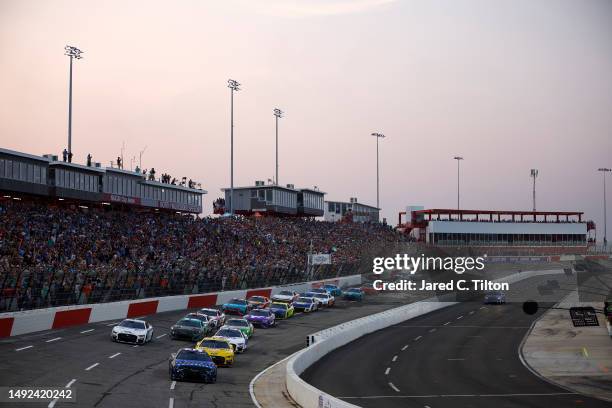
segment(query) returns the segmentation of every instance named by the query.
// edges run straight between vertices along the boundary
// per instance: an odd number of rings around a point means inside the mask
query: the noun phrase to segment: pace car
[[[252,309],[258,309],[256,308],[264,309],[268,307],[270,303],[270,299],[264,296],[260,296],[256,295],[257,296],[252,296],[247,299],[247,301],[251,306]]]
[[[318,309],[318,302],[312,297],[304,297],[300,296],[293,304],[294,309],[297,311],[302,311],[307,313],[315,311]]]
[[[295,292],[286,290],[284,290],[272,296],[272,298],[271,298],[273,302],[283,302],[290,303],[294,301],[298,298],[299,294]]]
[[[251,338],[254,333],[254,327],[249,321],[245,319],[234,318],[232,319],[228,319],[224,327],[227,327],[240,330],[244,334],[245,334],[247,338]]]
[[[286,319],[292,317],[294,314],[294,307],[289,303],[277,302],[273,302],[270,306],[269,310],[274,314],[276,318]]]
[[[240,330],[233,328],[222,326],[217,332],[214,337],[222,337],[228,340],[233,347],[236,352],[242,352],[246,351],[247,347],[247,337]]]
[[[341,296],[342,295],[342,291],[337,285],[329,284],[325,284],[323,287],[329,294],[335,297]]]
[[[251,309],[251,307],[247,301],[243,299],[234,298],[227,302],[222,305],[222,310],[226,313],[236,313],[240,315],[246,315]]]
[[[223,366],[230,367],[233,365],[235,357],[234,348],[228,340],[222,337],[206,337],[196,344],[196,349],[205,351],[217,366]]]
[[[208,315],[211,326],[218,328],[222,326],[225,322],[226,317],[224,313],[220,310],[212,308],[203,308],[198,311],[198,313]]]
[[[217,376],[217,367],[209,355],[204,351],[187,348],[182,348],[176,353],[172,353],[169,360],[169,372],[171,380],[185,380],[189,379],[196,380],[202,380],[205,382],[212,383],[216,382]]]
[[[171,326],[170,331],[170,335],[172,339],[185,339],[193,341],[197,341],[207,336],[208,331],[208,327],[205,323],[200,320],[189,318],[181,318],[175,325]]]
[[[492,291],[486,293],[484,299],[484,304],[502,304],[506,303],[506,297],[504,292],[498,291]]]
[[[359,288],[351,288],[346,291],[345,291],[343,295],[344,299],[349,300],[358,301],[362,301],[364,297],[364,295],[363,291]]]
[[[268,328],[276,325],[275,317],[274,313],[267,309],[253,309],[249,314],[245,316],[245,319],[248,320],[251,324],[259,326],[264,328]]]
[[[139,344],[144,344],[152,340],[153,334],[153,327],[146,321],[135,319],[126,319],[111,329],[111,340],[117,342]]]

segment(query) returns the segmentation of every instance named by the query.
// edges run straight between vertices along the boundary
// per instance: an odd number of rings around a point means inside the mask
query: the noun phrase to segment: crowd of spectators
[[[18,310],[67,304],[100,302],[162,295],[196,293],[301,281],[307,276],[307,253],[332,253],[333,273],[356,263],[365,251],[401,239],[390,228],[379,224],[335,223],[293,218],[201,218],[185,215],[157,212],[119,211],[107,209],[86,209],[21,201],[6,200],[0,203],[0,310]]]

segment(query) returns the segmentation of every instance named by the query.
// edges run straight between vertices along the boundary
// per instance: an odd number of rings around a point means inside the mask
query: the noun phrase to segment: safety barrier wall
[[[210,307],[222,304],[233,298],[247,298],[254,295],[261,295],[269,297],[283,290],[292,290],[300,292],[329,283],[344,287],[361,284],[361,274],[318,281],[306,282],[273,287],[199,294],[173,296],[87,305],[79,305],[5,313],[0,314],[0,338],[53,329],[57,329],[90,323],[134,317],[139,317],[163,312],[195,308]]]
[[[327,394],[304,381],[299,377],[306,369],[332,351],[370,333],[398,324],[402,322],[439,309],[453,305],[459,302],[450,301],[445,297],[432,298],[396,308],[341,324],[314,334],[308,338],[310,346],[294,354],[288,361],[286,367],[286,387],[291,397],[301,408],[354,408],[358,406],[339,399]],[[526,271],[513,274],[494,281],[512,283],[536,276],[558,274],[563,273],[563,270],[547,270],[545,271]]]

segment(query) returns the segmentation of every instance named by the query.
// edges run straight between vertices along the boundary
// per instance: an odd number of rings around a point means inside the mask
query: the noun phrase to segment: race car
[[[198,311],[198,313],[207,315],[209,317],[209,321],[212,326],[216,328],[222,326],[225,322],[226,317],[224,313],[220,310],[212,308],[203,308]]]
[[[359,288],[351,288],[346,291],[345,291],[343,295],[344,299],[349,300],[358,301],[362,301],[364,297],[364,295],[363,291]]]
[[[134,319],[125,319],[117,325],[112,328],[111,333],[111,341],[117,342],[139,344],[144,344],[152,340],[153,334],[153,327],[146,321]]]
[[[368,283],[363,284],[361,288],[365,295],[366,294],[371,295],[375,294],[374,295],[379,293],[380,292],[373,287],[373,283],[370,282]]]
[[[232,346],[233,346],[235,351],[240,353],[246,351],[247,347],[247,337],[240,330],[233,328],[223,326],[216,332],[214,337],[222,337],[229,341]]]
[[[247,301],[243,299],[234,298],[227,302],[222,305],[222,310],[226,313],[235,313],[241,315],[246,315],[251,309],[251,307]]]
[[[327,284],[323,285],[323,287],[329,294],[335,297],[341,296],[342,295],[342,291],[338,286],[331,284]]]
[[[505,304],[506,302],[506,297],[504,292],[498,291],[490,291],[492,292],[487,292],[484,297],[484,304]]]
[[[196,344],[196,349],[205,351],[217,366],[223,366],[230,367],[233,365],[235,357],[234,348],[228,340],[222,337],[216,337],[206,337]]]
[[[175,325],[171,326],[170,331],[170,335],[172,339],[185,339],[193,341],[197,341],[205,337],[208,332],[208,328],[207,324],[198,319],[186,318],[181,318]]]
[[[331,295],[328,293],[314,293],[313,296],[316,299],[320,301],[322,305],[326,307],[330,307],[334,305],[335,303],[335,298]]]
[[[294,301],[298,298],[299,294],[296,292],[285,290],[284,290],[272,296],[272,302],[283,302],[290,303]]]
[[[253,310],[259,308],[263,309],[268,307],[270,303],[270,299],[264,296],[260,296],[256,295],[257,296],[252,296],[247,299],[247,301]]]
[[[267,328],[272,327],[276,325],[275,316],[269,309],[254,309],[244,318],[254,325],[261,326],[259,327]]]
[[[169,372],[171,381],[192,379],[193,380],[202,380],[208,383],[212,383],[216,382],[217,376],[217,367],[209,355],[204,351],[188,348],[182,348],[176,353],[172,353],[169,360]]]
[[[294,314],[294,307],[290,303],[278,302],[272,302],[269,309],[274,314],[276,318],[286,319],[292,317]]]
[[[312,297],[304,297],[300,296],[293,304],[294,309],[297,311],[302,311],[307,313],[315,311],[318,309],[318,302]]]
[[[234,328],[239,330],[249,338],[253,336],[254,332],[254,328],[252,324],[248,320],[244,319],[239,319],[235,318],[233,319],[228,319],[224,327]]]
[[[199,320],[203,322],[206,326],[206,332],[207,334],[211,332],[214,328],[211,324],[211,321],[207,315],[200,313],[196,312],[192,312],[184,316],[185,318],[189,318]]]

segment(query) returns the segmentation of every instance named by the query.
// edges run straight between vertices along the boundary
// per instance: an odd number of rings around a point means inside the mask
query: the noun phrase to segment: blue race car
[[[351,288],[346,291],[345,291],[343,295],[344,299],[348,300],[357,301],[362,301],[364,297],[364,295],[363,291],[359,288]]]
[[[171,380],[200,380],[209,383],[215,383],[217,378],[217,367],[209,355],[204,351],[188,348],[182,348],[176,353],[172,353],[169,362],[169,372]]]
[[[223,312],[228,313],[236,313],[240,315],[246,315],[251,310],[251,306],[246,299],[242,299],[235,298],[222,305]]]
[[[330,284],[327,284],[323,285],[323,287],[329,294],[335,297],[338,297],[342,295],[342,291],[338,286]]]

